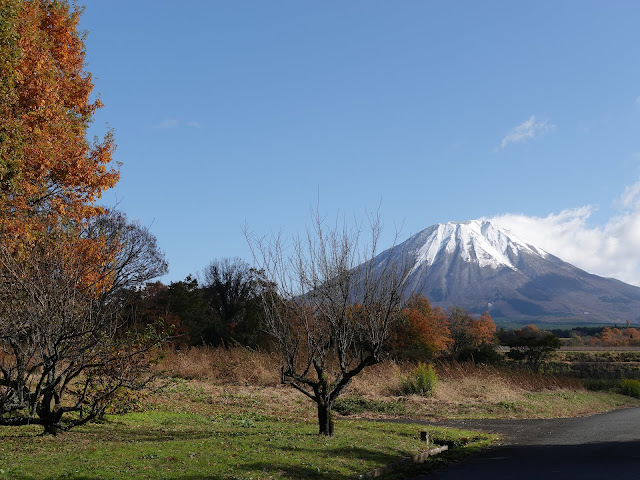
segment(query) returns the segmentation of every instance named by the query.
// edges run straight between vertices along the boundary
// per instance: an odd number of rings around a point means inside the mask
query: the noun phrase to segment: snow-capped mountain
[[[640,288],[619,281],[590,274],[530,244],[486,220],[476,220],[462,223],[449,223],[434,225],[411,237],[403,243],[380,254],[380,261],[391,256],[407,255],[413,264],[410,279],[410,289],[422,293],[435,305],[444,307],[457,306],[479,313],[488,310],[495,318],[565,320],[585,322],[637,323],[640,319]]]
[[[549,256],[546,252],[524,242],[488,221],[477,220],[461,223],[449,223],[435,225],[412,237],[402,247],[414,252],[416,258],[415,269],[424,264],[428,266],[436,264],[445,255],[456,254],[462,260],[468,263],[477,263],[479,267],[490,267],[494,269],[505,267],[516,270],[517,259],[521,252],[525,252],[544,257]]]

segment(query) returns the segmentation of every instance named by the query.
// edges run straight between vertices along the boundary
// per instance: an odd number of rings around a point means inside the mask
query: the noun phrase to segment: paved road
[[[608,479],[621,480],[640,478],[640,407],[580,418],[548,420],[486,420],[448,421],[441,424],[464,428],[489,431],[503,435],[503,445],[492,448],[462,463],[431,474],[414,477],[414,480],[489,479],[547,480],[566,479]]]

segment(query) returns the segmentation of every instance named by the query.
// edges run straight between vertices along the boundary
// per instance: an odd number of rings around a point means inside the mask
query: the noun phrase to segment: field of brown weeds
[[[537,374],[527,371],[472,364],[442,363],[435,365],[439,380],[435,394],[430,397],[400,394],[401,379],[416,367],[416,363],[388,361],[365,369],[352,383],[340,398],[336,410],[345,414],[373,417],[389,416],[425,419],[464,418],[544,418],[584,415],[638,404],[638,400],[611,392],[591,392],[586,390],[580,381],[567,377]],[[274,412],[299,418],[313,418],[316,412],[310,401],[300,393],[280,383],[279,354],[254,351],[237,347],[227,348],[195,347],[185,350],[167,352],[158,367],[165,377],[181,385],[181,389],[192,390],[194,396],[211,404]],[[171,393],[169,388],[162,397],[167,402]],[[197,401],[190,408],[196,408]]]

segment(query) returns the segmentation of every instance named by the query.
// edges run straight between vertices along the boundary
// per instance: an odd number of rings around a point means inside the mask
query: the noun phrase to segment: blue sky
[[[96,115],[92,135],[113,127],[118,148],[114,159],[122,163],[120,184],[102,198],[152,229],[171,264],[165,283],[199,271],[215,258],[236,257],[252,260],[243,233],[243,225],[259,235],[281,231],[288,235],[302,233],[318,200],[323,213],[359,219],[378,208],[385,227],[383,246],[392,241],[396,228],[401,226],[401,240],[435,223],[495,217],[523,237],[587,270],[640,285],[640,63],[638,59],[640,2],[632,1],[482,1],[199,1],[95,0],[87,3],[80,27],[87,30],[87,63],[105,107]]]

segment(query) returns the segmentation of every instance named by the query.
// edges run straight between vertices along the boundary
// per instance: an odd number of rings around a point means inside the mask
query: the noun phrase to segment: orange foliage
[[[624,334],[629,337],[630,341],[640,341],[640,332],[638,329],[634,328],[627,328],[624,330]]]
[[[599,341],[597,337],[590,337],[588,341],[588,345],[591,346],[597,346],[599,343]]]
[[[448,325],[448,319],[439,307],[433,309],[427,299],[422,296],[413,296],[409,301],[407,308],[403,309],[401,319],[394,331],[391,340],[392,348],[404,356],[419,358],[432,358],[437,356],[448,349],[452,342]]]
[[[49,228],[47,232],[30,236],[28,241],[21,239],[2,246],[0,254],[0,265],[6,268],[15,270],[16,278],[26,278],[33,277],[35,268],[39,271],[38,275],[44,277],[59,278],[63,273],[73,279],[76,289],[92,298],[97,298],[109,289],[113,280],[114,270],[109,263],[115,257],[117,246],[109,247],[104,238],[84,238],[77,229],[53,229]]]
[[[607,327],[602,330],[601,336],[601,341],[603,345],[608,346],[616,346],[620,345],[621,333],[620,329],[616,328]]]
[[[45,227],[39,220],[47,216],[74,222],[94,216],[102,211],[94,203],[104,190],[115,185],[120,174],[109,165],[114,148],[112,136],[108,133],[102,141],[88,142],[85,136],[92,114],[103,105],[97,100],[91,102],[89,97],[93,88],[91,75],[84,70],[84,42],[77,28],[80,13],[77,9],[71,10],[67,3],[44,0],[21,1],[11,0],[6,8],[14,7],[12,21],[5,24],[3,34],[11,48],[10,61],[0,64],[1,73],[8,76],[3,78],[0,107],[0,218],[6,233],[21,234],[33,229],[42,231]],[[44,225],[56,223],[49,220]]]
[[[470,313],[458,307],[453,307],[447,310],[453,342],[451,352],[455,357],[464,352],[488,346],[494,345],[496,341],[496,326],[488,312],[484,312],[479,319],[474,318]]]
[[[640,331],[635,328],[625,328],[621,329],[616,327],[605,327],[600,334],[600,341],[594,340],[595,344],[600,344],[604,346],[623,346],[640,345]]]
[[[95,111],[102,106],[100,100],[90,101],[93,86],[91,75],[85,71],[85,53],[83,37],[77,30],[80,12],[65,1],[41,0],[4,0],[0,5],[2,20],[0,27],[0,126],[0,232],[5,255],[14,254],[17,264],[32,259],[36,250],[42,255],[60,250],[57,245],[62,247],[69,258],[60,260],[71,268],[82,268],[78,273],[79,288],[97,295],[106,289],[112,278],[108,266],[120,245],[107,243],[103,238],[88,238],[83,232],[87,220],[103,212],[95,203],[104,190],[114,186],[119,178],[119,172],[109,166],[115,146],[111,134],[107,134],[102,141],[89,142],[86,138],[87,129]]]
[[[480,317],[479,319],[473,319],[471,326],[473,341],[475,347],[478,347],[486,345],[492,345],[495,343],[496,335],[496,326],[489,313],[486,310]]]

